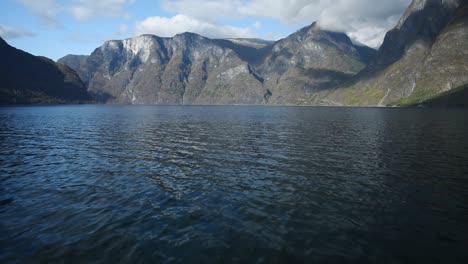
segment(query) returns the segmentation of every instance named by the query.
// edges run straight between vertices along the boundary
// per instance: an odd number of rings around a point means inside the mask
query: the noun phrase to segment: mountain
[[[12,47],[0,38],[0,57],[2,58],[0,62],[0,104],[10,104],[19,103],[23,104],[36,103],[60,103],[86,101],[90,99],[85,86],[75,71],[65,65],[56,63],[51,60],[44,57],[38,57]]]
[[[60,58],[57,62],[61,64],[65,64],[66,65],[73,69],[76,69],[82,67],[85,63],[87,59],[90,56],[84,55],[67,55],[64,57]]]
[[[468,84],[461,87],[449,90],[449,91],[441,93],[436,96],[422,102],[415,103],[406,105],[411,106],[417,106],[440,107],[468,107]]]
[[[298,98],[305,94],[312,93],[335,87],[344,80],[357,73],[364,68],[375,55],[376,51],[367,47],[354,45],[346,34],[322,30],[317,24],[313,24],[303,28],[287,37],[276,42],[272,45],[264,48],[260,52],[263,56],[255,65],[260,75],[264,77],[266,87],[274,94],[269,102],[280,104],[296,102]]]
[[[308,92],[330,88],[343,79],[362,70],[376,52],[372,49],[354,45],[345,34],[325,31],[321,29],[314,23],[283,39],[273,43],[255,39],[209,39],[193,33],[183,33],[170,38],[164,38],[152,35],[144,35],[129,39],[107,41],[87,58],[69,55],[59,60],[77,71],[91,93],[100,101],[114,103],[151,104],[278,104],[294,103],[299,96],[305,96]]]
[[[285,38],[274,42],[257,39],[211,39],[192,33],[183,33],[170,38],[147,35],[121,40],[109,40],[88,56],[68,55],[55,62],[42,57],[36,57],[12,47],[0,40],[0,53],[2,57],[0,83],[0,103],[72,102],[87,100],[92,96],[93,100],[106,103],[151,104],[296,104],[319,105],[394,106],[419,105],[462,105],[467,93],[468,77],[468,0],[414,0],[395,27],[386,34],[383,44],[378,51],[353,43],[346,34],[324,30],[315,23],[301,29]]]
[[[162,38],[151,35],[143,35],[132,39],[108,41],[89,56],[83,66],[76,69],[83,81],[87,84],[89,92],[95,95],[99,100],[117,103],[149,104],[188,103],[210,104],[219,103],[258,103],[263,101],[266,91],[248,63],[241,59],[236,52],[224,43],[232,43],[225,40],[213,40],[191,33],[183,33],[171,38]]]
[[[228,38],[230,39],[225,39],[232,42],[236,44],[250,47],[257,48],[257,49],[265,47],[274,43],[274,41],[270,41],[256,38]]]
[[[343,105],[375,105],[384,106],[424,104],[425,101],[431,100],[451,90],[464,87],[468,82],[468,6],[467,1],[457,0],[414,0],[398,23],[395,28],[388,32],[378,54],[366,68],[345,85],[331,91],[310,95],[304,99],[303,103]]]

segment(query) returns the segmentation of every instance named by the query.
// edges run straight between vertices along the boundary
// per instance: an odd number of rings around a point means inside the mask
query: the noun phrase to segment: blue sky
[[[126,38],[146,33],[169,37],[182,32],[189,31],[213,38],[244,37],[253,37],[277,40],[317,20],[324,29],[346,32],[353,40],[375,47],[379,46],[386,31],[393,27],[411,0],[236,0],[82,0],[1,0],[0,5],[0,34],[10,45],[36,55],[46,56],[55,60],[67,54],[89,54],[106,40]]]

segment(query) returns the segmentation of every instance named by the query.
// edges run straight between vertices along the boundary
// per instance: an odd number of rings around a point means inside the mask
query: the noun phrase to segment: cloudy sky
[[[167,37],[183,32],[189,31],[213,38],[253,37],[274,40],[282,38],[315,21],[319,21],[322,28],[335,31],[346,32],[354,40],[373,47],[379,47],[386,31],[394,26],[412,0],[0,0],[0,35],[11,45],[36,55],[46,56],[55,60],[67,54],[89,54],[106,40],[126,38],[146,33]]]

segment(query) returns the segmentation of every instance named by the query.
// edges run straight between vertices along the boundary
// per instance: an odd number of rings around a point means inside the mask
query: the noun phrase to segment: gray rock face
[[[83,66],[89,56],[85,55],[67,55],[64,57],[59,59],[57,62],[68,66],[73,69],[77,69]]]
[[[270,41],[261,39],[251,38],[232,38],[228,39],[225,39],[232,42],[238,45],[241,45],[256,48],[263,48],[270,45],[274,44],[275,41]]]
[[[397,25],[387,33],[384,41],[375,60],[370,66],[385,67],[398,60],[408,53],[414,44],[422,43],[430,45],[434,40],[447,25],[453,17],[457,9],[464,0],[414,0],[400,19]]]
[[[265,71],[274,72],[285,72],[295,67],[307,69],[311,68],[315,69],[328,70],[347,73],[356,73],[366,66],[366,62],[363,55],[362,58],[360,51],[345,34],[326,31],[321,30],[315,23],[310,26],[306,27],[287,37],[273,44],[264,59],[262,66]]]
[[[468,81],[468,1],[454,0],[414,0],[398,23],[395,28],[388,32],[376,58],[370,63],[368,67],[356,76],[352,84],[318,95],[315,103],[327,103],[331,102],[343,105],[414,105],[431,99],[447,91],[466,85]]]
[[[88,87],[88,91],[101,101],[113,103],[148,104],[245,104],[292,103],[299,97],[314,89],[323,89],[328,87],[340,77],[355,73],[362,69],[373,54],[373,50],[355,46],[345,34],[322,31],[314,24],[272,44],[266,41],[241,39],[233,40],[222,40],[210,39],[191,33],[183,33],[171,38],[163,38],[151,35],[145,35],[124,40],[107,41],[82,62],[80,58],[70,55],[58,60],[75,69]]]
[[[322,30],[314,23],[313,24],[300,30],[284,39],[278,41],[272,45],[262,49],[263,56],[256,66],[260,74],[265,80],[265,85],[272,92],[272,96],[270,100],[273,103],[296,103],[298,98],[306,94],[309,94],[334,87],[342,81],[363,69],[376,53],[376,51],[367,47],[361,47],[353,44],[346,34],[326,31]]]
[[[46,103],[77,103],[91,100],[86,90],[87,89],[74,70],[65,65],[53,62],[52,60],[42,57],[38,57],[12,47],[0,38],[0,104],[28,104],[33,103],[37,104]]]

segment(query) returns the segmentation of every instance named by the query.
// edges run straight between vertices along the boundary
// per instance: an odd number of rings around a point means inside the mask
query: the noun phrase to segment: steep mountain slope
[[[83,80],[88,86],[88,90],[102,100],[119,103],[149,104],[186,103],[198,103],[202,104],[219,103],[259,103],[263,101],[266,91],[248,64],[244,61],[229,47],[224,47],[220,41],[208,39],[192,33],[184,33],[171,38],[162,38],[150,35],[145,35],[130,39],[109,41],[92,53],[84,65],[77,70]]]
[[[411,104],[407,104],[407,106],[418,106],[441,107],[468,107],[468,85],[450,90],[446,92],[441,93],[434,97],[425,101]]]
[[[274,44],[274,41],[270,41],[261,39],[253,38],[232,38],[228,39],[225,39],[232,42],[236,44],[250,47],[257,48],[257,49],[261,48]]]
[[[63,64],[68,65],[70,68],[75,69],[82,67],[85,63],[87,59],[90,56],[84,55],[67,55],[64,57],[59,59],[57,62]]]
[[[42,57],[37,57],[23,51],[14,48],[8,45],[4,40],[0,38],[0,103],[5,104],[10,104],[19,103],[23,104],[34,103],[60,103],[86,101],[90,99],[85,86],[76,73],[67,66],[53,62],[52,60]]]
[[[263,48],[261,53],[264,55],[259,62],[255,65],[258,69],[260,74],[265,77],[265,86],[269,88],[273,94],[271,102],[275,103],[288,103],[295,102],[303,93],[310,93],[334,87],[343,80],[355,74],[364,68],[367,64],[374,56],[376,51],[370,48],[361,46],[354,45],[346,34],[327,31],[320,29],[316,23],[306,27],[277,42],[270,46]]]
[[[300,96],[304,96],[309,90],[329,88],[335,82],[362,69],[373,54],[373,50],[355,46],[345,34],[322,31],[314,24],[274,43],[256,40],[230,40],[210,39],[191,33],[183,33],[171,38],[163,38],[151,35],[144,35],[130,39],[109,41],[95,51],[81,64],[72,55],[59,60],[76,70],[91,92],[101,101],[121,103],[148,104],[180,103],[187,104],[252,104],[275,103],[292,103]]]
[[[439,94],[464,85],[468,82],[468,20],[467,2],[459,0],[414,0],[394,29],[388,32],[375,60],[345,87],[332,91],[311,96],[307,103],[350,105],[401,105],[416,104],[435,97]]]

